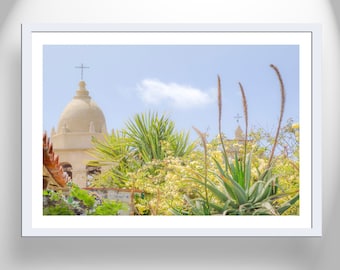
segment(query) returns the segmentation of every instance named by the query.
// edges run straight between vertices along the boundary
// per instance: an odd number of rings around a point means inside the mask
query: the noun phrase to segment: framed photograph
[[[66,24],[22,25],[22,236],[181,236],[185,237],[260,236],[322,236],[321,163],[321,29],[320,25],[268,24],[259,25],[253,24],[148,24],[144,25]]]

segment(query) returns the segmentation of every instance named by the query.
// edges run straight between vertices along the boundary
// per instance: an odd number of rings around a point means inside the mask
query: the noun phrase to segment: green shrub
[[[95,203],[95,198],[92,196],[85,190],[80,189],[78,186],[74,185],[73,185],[71,190],[70,192],[70,196],[78,200],[83,203],[86,208],[89,209],[93,208],[93,207]]]
[[[52,206],[44,207],[43,211],[43,215],[75,215],[74,211],[72,211],[69,206],[69,205],[64,202],[60,202],[62,203]]]
[[[76,184],[72,184],[71,188],[68,194],[64,194],[60,191],[44,190],[43,193],[43,214],[46,215],[117,215],[120,210],[126,210],[128,209],[126,205],[122,203],[109,200],[96,200],[88,191],[80,189]]]
[[[110,200],[104,200],[101,205],[100,205],[90,214],[93,215],[118,215],[120,210],[127,210],[128,208],[127,206],[122,204],[121,202],[118,202]]]

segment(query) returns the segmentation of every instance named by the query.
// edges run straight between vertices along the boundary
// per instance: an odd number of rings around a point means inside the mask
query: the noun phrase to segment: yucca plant
[[[171,151],[173,156],[180,157],[185,155],[194,149],[194,144],[189,142],[189,133],[181,132],[177,132],[175,129],[175,123],[165,115],[158,116],[158,113],[153,113],[149,112],[135,115],[132,120],[129,120],[126,124],[125,134],[129,139],[130,145],[140,159],[144,162],[149,162],[153,160],[162,160],[167,156],[167,151]]]
[[[215,170],[209,170],[206,163],[207,157],[207,151],[204,152],[205,158],[204,173],[195,171],[193,176],[190,180],[204,187],[204,194],[198,192],[197,197],[193,199],[187,196],[183,197],[186,203],[182,209],[174,209],[173,214],[200,215],[211,215],[215,214],[232,215],[281,215],[300,198],[298,192],[290,199],[280,204],[278,200],[293,194],[278,193],[278,176],[272,174],[273,164],[273,159],[279,133],[283,116],[285,101],[285,94],[283,82],[278,68],[271,64],[278,77],[280,83],[281,99],[281,103],[280,116],[274,144],[269,159],[268,164],[264,171],[254,180],[251,175],[251,153],[247,153],[248,115],[248,107],[245,93],[242,84],[239,83],[242,99],[246,129],[246,135],[244,141],[244,156],[240,158],[236,152],[233,159],[229,158],[224,143],[221,125],[222,101],[222,94],[220,77],[218,77],[218,114],[219,136],[222,149],[223,163],[214,158]],[[200,136],[205,150],[206,148],[206,141],[201,132],[195,129]]]
[[[134,170],[139,166],[138,161],[134,157],[130,150],[130,139],[123,133],[117,130],[118,131],[113,131],[111,135],[106,135],[103,141],[98,139],[94,137],[92,139],[93,149],[90,150],[90,154],[96,159],[89,162],[89,166],[97,166],[105,168],[100,176],[99,176],[93,181],[92,186],[97,187],[121,187],[126,186],[129,180],[127,173]]]
[[[135,178],[130,175],[134,174],[147,164],[154,168],[149,171],[154,171],[154,175],[158,169],[157,166],[151,166],[152,162],[160,161],[169,156],[177,157],[181,157],[189,153],[193,150],[195,145],[189,141],[189,133],[183,131],[179,132],[175,130],[175,123],[165,115],[160,116],[156,113],[149,113],[137,114],[126,123],[125,129],[119,131],[117,130],[110,135],[104,137],[104,140],[99,140],[93,137],[92,139],[93,149],[89,152],[95,159],[88,164],[90,165],[103,167],[102,173],[96,177],[90,186],[97,187],[126,187],[133,188]]]

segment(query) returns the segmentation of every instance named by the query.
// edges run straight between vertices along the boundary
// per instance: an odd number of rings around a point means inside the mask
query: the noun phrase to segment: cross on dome
[[[81,69],[81,81],[83,81],[83,70],[86,68],[90,68],[88,67],[87,67],[82,64],[80,65],[82,66],[78,66],[74,67],[77,68]]]
[[[239,123],[239,118],[240,120],[242,118],[241,114],[240,116],[238,112],[236,116],[233,117],[236,119],[237,123]]]

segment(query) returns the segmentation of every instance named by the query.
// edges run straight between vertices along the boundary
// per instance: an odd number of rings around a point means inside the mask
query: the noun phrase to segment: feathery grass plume
[[[276,132],[274,143],[271,153],[268,163],[268,169],[271,165],[272,161],[277,144],[283,118],[286,97],[284,85],[280,72],[276,66],[272,64],[271,63],[270,67],[273,68],[276,73],[280,84],[281,99],[280,118],[279,116],[278,126]]]
[[[221,82],[219,74],[218,77],[218,124],[219,136],[221,141],[221,145],[223,149],[224,154],[226,154],[226,151],[225,146],[223,141],[222,128],[221,122],[222,118],[222,97]]]
[[[248,107],[246,97],[244,90],[244,89],[241,83],[239,82],[240,89],[242,96],[242,101],[244,113],[245,123],[245,131],[244,152],[244,162],[246,162],[247,145],[248,133]]]
[[[219,125],[219,133],[221,133],[221,127],[222,111],[222,101],[221,86],[221,82],[219,74],[217,78],[218,80],[218,113],[219,119],[218,117]]]
[[[195,131],[199,136],[202,141],[204,150],[204,172],[205,190],[205,199],[207,203],[207,207],[209,211],[210,206],[208,196],[207,182],[208,166],[207,155],[208,157],[207,145],[206,134],[202,133],[199,129],[193,126],[193,128]]]

